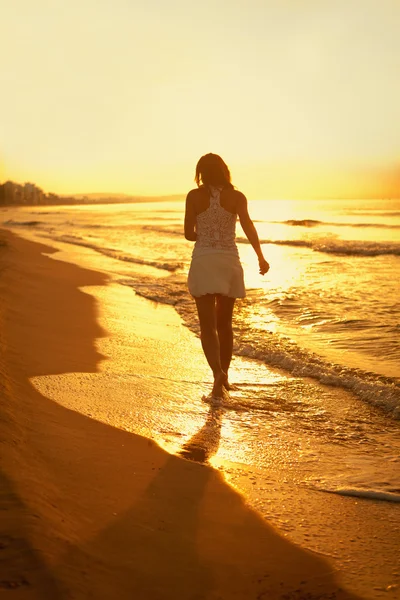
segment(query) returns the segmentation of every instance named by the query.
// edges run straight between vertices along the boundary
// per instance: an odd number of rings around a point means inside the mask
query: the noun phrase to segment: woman
[[[232,186],[229,169],[220,156],[212,153],[202,156],[197,165],[195,178],[198,188],[190,191],[186,199],[185,222],[185,239],[195,242],[188,278],[189,293],[195,298],[200,323],[202,348],[214,376],[212,395],[216,397],[221,396],[224,388],[229,389],[228,372],[232,356],[233,346],[232,317],[235,299],[245,297],[243,273],[235,240],[236,221],[238,216],[244,232],[258,257],[261,276],[268,272],[269,266],[263,255],[256,230],[248,212],[246,197]]]

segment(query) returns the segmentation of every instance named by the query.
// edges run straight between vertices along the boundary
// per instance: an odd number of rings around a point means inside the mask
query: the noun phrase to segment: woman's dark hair
[[[196,166],[195,180],[198,186],[202,185],[211,185],[228,187],[233,188],[229,168],[220,156],[215,154],[210,153],[201,157]]]

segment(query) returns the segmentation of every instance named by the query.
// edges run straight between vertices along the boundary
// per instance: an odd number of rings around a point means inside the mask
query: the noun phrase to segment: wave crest
[[[338,255],[371,257],[375,256],[388,255],[400,256],[400,244],[396,242],[352,241],[354,240],[322,239],[308,240],[302,239],[274,240],[267,239],[261,239],[260,244],[268,244],[290,246],[302,248],[308,248],[314,251],[324,253]],[[246,244],[250,242],[245,238],[238,238],[238,242]]]

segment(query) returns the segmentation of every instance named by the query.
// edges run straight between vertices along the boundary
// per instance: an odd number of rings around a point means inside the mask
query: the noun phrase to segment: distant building
[[[47,198],[42,189],[32,183],[28,182],[23,185],[21,185],[11,181],[8,181],[1,185],[0,186],[0,205],[39,205],[47,203]],[[58,196],[53,195],[52,201],[56,203],[55,200],[59,200]]]
[[[28,182],[21,185],[11,181],[7,181],[0,185],[0,206],[25,205],[47,205],[80,204],[90,202],[86,196],[80,199],[74,197],[68,196],[61,197],[56,194],[52,193],[45,194],[42,189],[32,183]]]
[[[24,183],[24,203],[30,205],[37,205],[42,204],[45,197],[44,192],[34,184],[30,183]]]

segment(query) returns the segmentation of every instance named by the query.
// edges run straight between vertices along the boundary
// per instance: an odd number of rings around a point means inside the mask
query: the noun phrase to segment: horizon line
[[[72,192],[65,193],[53,193],[60,198],[73,198],[77,200],[85,198],[96,199],[119,199],[123,200],[156,199],[180,198],[185,199],[187,192],[180,192],[165,194],[147,194],[120,192],[90,192],[82,193]],[[326,200],[379,200],[383,201],[400,200],[400,194],[395,196],[385,196],[365,195],[361,196],[355,195],[341,195],[337,196],[333,195],[311,195],[307,196],[303,194],[300,196],[278,196],[254,197],[250,199],[255,201],[270,200],[289,200],[296,201],[307,200],[311,201]],[[32,182],[19,183],[9,179],[0,183],[1,186],[8,182],[21,186],[28,184],[32,184]],[[45,194],[54,194],[50,191],[46,191]],[[41,189],[35,182],[33,185]]]

